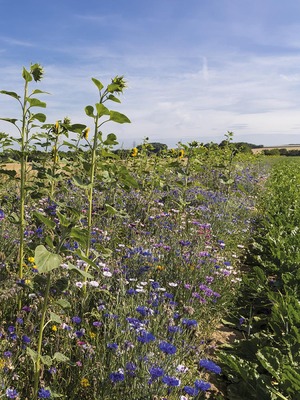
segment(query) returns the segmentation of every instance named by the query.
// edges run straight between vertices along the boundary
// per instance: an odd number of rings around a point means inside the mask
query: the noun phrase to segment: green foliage
[[[62,262],[61,256],[57,255],[59,254],[54,254],[48,251],[43,245],[39,245],[35,250],[35,255],[34,257],[39,273],[48,273],[54,269],[58,268]]]
[[[240,257],[243,253],[243,246],[251,236],[251,220],[256,213],[255,208],[261,167],[254,158],[238,152],[232,142],[232,134],[228,133],[223,147],[209,146],[196,142],[186,145],[182,143],[173,151],[158,143],[144,143],[121,158],[113,149],[119,140],[114,133],[104,133],[107,122],[128,123],[129,119],[118,111],[110,110],[109,103],[120,103],[119,96],[126,87],[123,77],[117,76],[105,87],[97,78],[91,78],[99,96],[95,104],[86,106],[85,110],[94,129],[66,118],[47,124],[45,114],[31,111],[36,107],[44,108],[45,103],[36,98],[43,91],[35,90],[28,96],[28,84],[41,79],[43,70],[35,63],[29,70],[23,69],[25,84],[24,98],[13,92],[3,93],[14,100],[26,102],[16,151],[9,151],[11,138],[2,134],[2,147],[8,154],[8,159],[20,160],[22,170],[7,174],[1,188],[0,239],[0,334],[0,398],[7,388],[16,387],[20,398],[37,399],[40,386],[50,390],[52,398],[74,399],[133,400],[163,398],[176,399],[186,394],[184,387],[209,378],[199,365],[199,358],[211,358],[210,337],[215,328],[225,316],[240,287]],[[265,287],[270,277],[258,265],[249,279],[254,305],[269,310],[272,302],[272,320],[266,315],[257,315],[253,307],[247,334],[264,332],[247,346],[247,357],[241,357],[246,351],[246,342],[240,343],[239,353],[228,362],[240,383],[231,386],[231,395],[255,389],[258,398],[266,398],[272,391],[272,373],[282,378],[280,390],[290,391],[295,387],[299,372],[293,367],[298,361],[298,309],[291,292],[287,303],[272,286],[267,297]],[[24,254],[21,277],[17,272],[20,250],[19,229],[22,233]],[[278,352],[280,340],[269,340],[269,331],[286,340],[282,359]],[[164,368],[164,377],[151,378],[150,369],[158,366]],[[169,355],[162,351],[159,346],[166,341],[176,347]],[[198,398],[221,398],[211,390],[199,393]],[[171,376],[182,381],[178,387],[169,386],[164,380]],[[284,286],[293,278],[289,270],[281,275]],[[20,121],[6,119],[17,127]],[[121,381],[115,381],[111,373],[117,374]],[[260,290],[254,294],[252,285]]]
[[[243,390],[248,398],[285,399],[293,400],[300,398],[299,392],[300,364],[300,307],[299,298],[300,276],[298,272],[299,260],[299,254],[296,250],[299,242],[298,228],[299,224],[299,188],[300,170],[298,164],[291,162],[286,163],[281,162],[274,165],[261,201],[261,215],[250,253],[247,260],[250,270],[244,280],[245,285],[240,298],[240,315],[247,316],[247,308],[252,310],[248,318],[243,322],[248,336],[237,342],[228,350],[220,352],[219,356],[224,366],[225,375],[230,383],[229,390],[229,399],[235,399],[238,390]]]

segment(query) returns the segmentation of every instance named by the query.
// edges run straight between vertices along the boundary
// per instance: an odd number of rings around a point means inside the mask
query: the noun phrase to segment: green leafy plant
[[[99,102],[96,103],[94,107],[90,105],[86,106],[85,109],[86,114],[93,119],[94,126],[93,133],[91,140],[88,139],[89,128],[85,132],[85,139],[88,143],[91,154],[90,162],[86,166],[88,174],[88,182],[86,185],[88,204],[87,219],[87,236],[85,252],[85,256],[88,260],[90,253],[90,243],[92,227],[93,200],[94,196],[95,179],[97,172],[97,158],[101,156],[102,152],[106,146],[117,144],[116,137],[113,133],[109,134],[105,140],[103,137],[102,126],[108,122],[125,123],[130,123],[130,120],[123,114],[113,110],[110,110],[103,104],[109,101],[120,103],[119,98],[115,96],[121,94],[126,86],[126,84],[122,76],[116,76],[112,81],[105,89],[102,83],[95,78],[91,78],[97,88],[99,93]]]
[[[20,243],[19,248],[19,278],[23,279],[24,249],[24,234],[26,221],[25,218],[25,213],[27,166],[27,160],[29,151],[30,137],[31,129],[35,127],[36,121],[45,122],[46,118],[45,114],[41,113],[33,113],[32,108],[37,107],[44,108],[46,107],[46,103],[33,96],[37,94],[46,93],[36,88],[31,94],[28,94],[28,88],[29,84],[33,79],[36,83],[41,80],[43,75],[43,68],[38,64],[33,64],[28,71],[24,66],[22,76],[25,82],[24,85],[24,89],[23,98],[16,93],[11,91],[1,90],[0,93],[7,95],[17,100],[20,105],[22,111],[22,115],[19,126],[17,119],[7,118],[0,118],[3,120],[14,125],[20,133],[20,139],[16,141],[20,144],[20,189],[19,226],[20,231],[19,236]]]

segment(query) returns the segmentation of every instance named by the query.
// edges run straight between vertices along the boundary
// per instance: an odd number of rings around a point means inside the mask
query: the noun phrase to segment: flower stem
[[[41,354],[43,335],[44,330],[45,326],[45,321],[47,309],[49,293],[51,284],[50,273],[48,273],[47,276],[47,281],[46,288],[45,292],[41,318],[39,331],[38,344],[37,353],[37,357],[35,365],[34,378],[34,389],[33,400],[37,400],[39,382],[39,378],[41,366]]]

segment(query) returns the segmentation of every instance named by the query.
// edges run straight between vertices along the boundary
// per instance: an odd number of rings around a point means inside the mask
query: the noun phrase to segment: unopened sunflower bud
[[[30,70],[31,75],[32,75],[35,82],[40,81],[42,79],[44,71],[42,66],[41,65],[36,63],[36,64],[31,65]]]
[[[59,122],[57,120],[54,126],[54,132],[57,133],[58,133],[59,126]]]

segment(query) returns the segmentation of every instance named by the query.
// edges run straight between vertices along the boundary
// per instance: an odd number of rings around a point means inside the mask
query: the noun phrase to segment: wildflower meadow
[[[116,151],[118,143],[117,134],[107,132],[118,129],[118,124],[130,123],[130,119],[119,111],[123,91],[127,89],[124,77],[116,76],[106,85],[96,78],[90,80],[95,89],[95,99],[83,109],[90,120],[90,127],[65,117],[48,122],[45,114],[47,94],[40,89],[44,71],[38,63],[22,70],[24,92],[19,94],[8,89],[1,91],[1,101],[7,101],[20,112],[20,119],[1,116],[3,120],[14,127],[15,135],[0,134],[1,167],[0,175],[0,398],[7,399],[125,400],[252,399],[299,399],[300,380],[299,361],[300,329],[299,288],[299,166],[297,162],[244,153],[236,150],[230,131],[222,148],[194,142],[153,153],[148,139],[130,151]],[[233,340],[217,342],[214,336],[225,327],[231,331]]]

